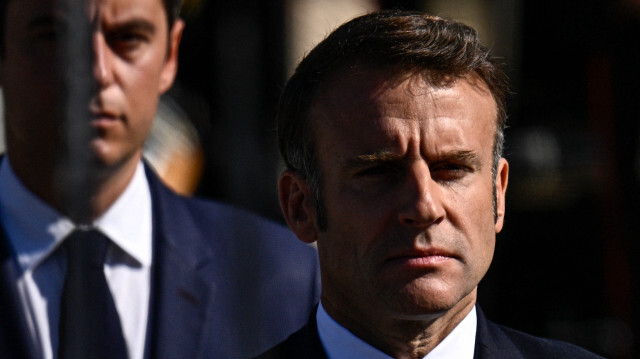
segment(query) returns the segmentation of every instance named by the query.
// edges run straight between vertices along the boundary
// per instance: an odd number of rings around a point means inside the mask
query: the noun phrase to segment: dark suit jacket
[[[563,359],[584,358],[601,358],[596,355],[570,344],[554,340],[539,338],[508,328],[494,324],[486,318],[482,311],[477,305],[477,326],[474,359],[502,359],[543,358]],[[315,314],[313,314],[305,327],[293,334],[285,341],[254,359],[327,359],[318,334]]]
[[[242,210],[218,203],[178,196],[162,184],[154,173],[147,167],[147,175],[151,192],[153,211],[153,248],[152,283],[146,351],[147,358],[249,358],[273,346],[304,325],[319,297],[319,275],[316,251],[298,240],[283,227]],[[20,342],[12,343],[16,335],[7,340],[0,339],[0,357],[18,357],[13,353],[23,353]],[[18,307],[6,295],[0,294],[0,314],[13,311]],[[2,257],[3,267],[8,267],[9,254]],[[21,326],[20,318],[16,318],[12,326]],[[7,252],[5,238],[0,238]]]

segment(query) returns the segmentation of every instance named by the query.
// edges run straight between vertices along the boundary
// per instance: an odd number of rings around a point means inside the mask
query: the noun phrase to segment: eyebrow
[[[404,160],[404,156],[393,153],[390,151],[381,151],[370,154],[363,154],[347,160],[346,163],[347,167],[356,168],[377,163],[385,163]],[[450,151],[437,156],[432,162],[449,162],[462,163],[477,168],[481,168],[481,162],[479,157],[475,151],[457,150],[455,151]]]
[[[444,162],[452,162],[466,164],[475,168],[480,168],[482,163],[477,153],[473,151],[450,151],[438,156],[437,161]]]
[[[152,34],[156,32],[156,26],[152,23],[144,19],[133,18],[135,19],[125,20],[121,23],[116,23],[110,26],[106,31],[130,31],[135,30],[144,32]]]
[[[367,154],[362,154],[357,156],[353,158],[348,159],[346,162],[347,167],[356,168],[365,166],[377,163],[381,163],[399,161],[403,160],[403,156],[393,153],[390,151],[380,151],[375,153]]]

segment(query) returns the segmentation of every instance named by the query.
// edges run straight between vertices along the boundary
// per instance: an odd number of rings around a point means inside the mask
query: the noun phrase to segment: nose
[[[402,225],[420,228],[425,228],[431,225],[439,223],[445,218],[446,212],[443,205],[443,194],[441,185],[432,178],[428,165],[423,162],[412,166],[406,179],[401,196],[401,207],[398,216]]]
[[[93,53],[94,57],[93,62],[93,74],[99,88],[103,88],[106,87],[113,82],[112,55],[103,33],[98,32],[93,35]]]

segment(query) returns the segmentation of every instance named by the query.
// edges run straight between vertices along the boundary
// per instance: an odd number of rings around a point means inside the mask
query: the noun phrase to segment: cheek
[[[157,75],[154,79],[154,73],[150,72],[140,72],[134,72],[131,76],[122,82],[122,95],[128,104],[129,115],[131,123],[130,124],[134,131],[145,134],[150,128],[157,109],[159,98],[157,88]]]
[[[470,231],[474,232],[469,234],[474,239],[469,242],[470,249],[470,254],[474,259],[474,270],[481,278],[487,271],[492,260],[495,248],[495,236],[494,219],[492,206],[483,206],[481,210],[481,215],[479,215],[479,222],[474,224]]]
[[[494,228],[494,221],[492,200],[492,196],[484,191],[478,191],[470,192],[468,191],[462,194],[449,194],[444,202],[448,220],[451,224],[470,238],[477,236],[482,236],[490,230],[493,234]]]
[[[330,179],[325,178],[323,184],[323,198],[329,219],[334,218],[336,222],[340,222],[357,227],[361,227],[362,233],[375,232],[383,227],[396,224],[389,221],[395,217],[400,201],[399,189],[397,185],[390,185],[382,187],[347,179],[341,180],[337,175]]]
[[[118,70],[120,87],[131,96],[147,96],[151,98],[152,93],[156,98],[159,94],[160,74],[163,68],[164,62],[164,57],[158,54],[152,53],[134,62],[120,61]]]
[[[351,247],[343,249],[352,251],[352,256],[358,258],[367,258],[371,256],[373,250],[381,245],[380,241],[389,230],[396,226],[393,205],[389,200],[385,201],[381,198],[373,199],[364,199],[355,192],[347,190],[328,191],[326,198],[330,198],[334,200],[324,201],[328,220],[328,229],[336,237],[342,238],[343,243],[335,244]]]
[[[370,220],[372,218],[367,207],[354,200],[340,191],[329,190],[324,191],[322,195],[327,216],[327,224],[326,232],[320,233],[318,243],[319,250],[323,243],[326,247],[326,257],[331,258],[332,264],[336,267],[343,267],[347,261],[354,265],[354,263],[362,254],[367,245],[367,239],[371,230],[372,230]],[[332,188],[326,185],[325,188]]]
[[[343,237],[336,233],[330,231],[318,237],[317,244],[319,259],[322,264],[321,269],[321,274],[323,290],[323,295],[343,297],[350,291],[355,290],[363,281],[359,278],[363,274],[358,265],[358,259],[356,246],[351,242],[351,238],[347,237]]]
[[[478,248],[474,272],[477,278],[475,279],[476,284],[483,278],[489,269],[490,265],[492,261],[495,247],[495,238],[484,238],[481,248]]]
[[[449,221],[460,232],[467,243],[462,244],[467,250],[467,254],[471,261],[482,267],[487,266],[493,255],[495,244],[495,224],[493,210],[493,193],[491,189],[491,183],[476,186],[476,190],[451,195],[448,202],[452,204],[448,210]]]
[[[495,235],[489,232],[485,232],[485,236],[478,238],[472,250],[475,252],[479,263],[481,267],[487,267],[492,260],[495,248]]]

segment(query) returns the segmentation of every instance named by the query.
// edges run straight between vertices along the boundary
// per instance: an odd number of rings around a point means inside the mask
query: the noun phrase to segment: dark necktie
[[[114,301],[104,275],[104,261],[108,245],[110,240],[96,229],[89,230],[76,230],[66,239],[63,246],[66,250],[67,262],[67,270],[62,295],[58,355],[58,359],[89,359],[108,358],[112,359],[127,358],[126,347],[119,318]]]

